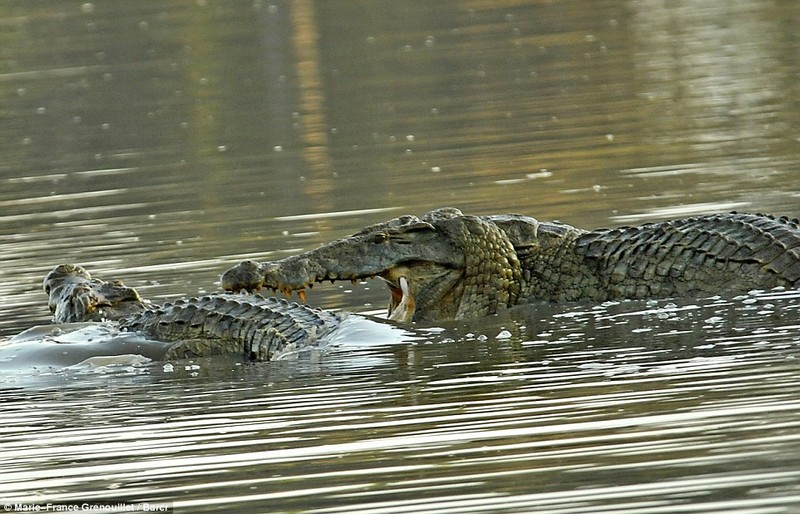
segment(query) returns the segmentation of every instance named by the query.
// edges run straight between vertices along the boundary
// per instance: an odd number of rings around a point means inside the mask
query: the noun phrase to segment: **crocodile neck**
[[[582,299],[602,300],[604,296],[598,286],[599,280],[584,260],[583,255],[576,251],[576,242],[586,231],[565,224],[549,222],[540,222],[537,228],[536,238],[523,245],[515,245],[521,268],[521,291],[517,304],[523,304],[539,301],[561,302]]]

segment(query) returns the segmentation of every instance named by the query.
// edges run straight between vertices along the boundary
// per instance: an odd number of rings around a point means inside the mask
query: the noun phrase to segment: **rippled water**
[[[497,321],[512,334],[506,338],[455,326],[423,343],[343,350],[317,362],[299,361],[245,367],[205,360],[166,371],[162,365],[113,372],[59,373],[4,390],[3,479],[0,490],[9,499],[40,497],[55,501],[107,498],[135,501],[173,500],[180,510],[229,510],[336,512],[459,512],[596,512],[600,511],[675,512],[691,504],[691,512],[790,512],[800,506],[800,402],[796,340],[800,294],[787,292],[694,302],[629,302],[578,309],[523,309]]]
[[[275,258],[351,233],[368,223],[451,204],[471,213],[517,212],[591,228],[731,209],[800,215],[800,43],[796,35],[800,14],[791,2],[601,1],[279,2],[120,2],[3,2],[0,9],[0,337],[49,321],[40,279],[59,262],[79,262],[101,278],[121,278],[155,301],[217,289],[219,272],[244,257]],[[182,511],[409,512],[796,512],[800,507],[799,293],[792,290],[695,300],[527,307],[488,320],[432,327],[419,338],[395,340],[363,333],[322,358],[252,365],[216,360],[0,376],[0,501],[168,501]],[[312,304],[378,314],[387,300],[383,285],[371,282],[313,289]]]

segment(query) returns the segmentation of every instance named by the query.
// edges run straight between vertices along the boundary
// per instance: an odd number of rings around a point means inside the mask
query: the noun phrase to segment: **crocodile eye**
[[[385,232],[380,232],[372,236],[372,242],[378,244],[385,242],[388,238],[388,234]]]

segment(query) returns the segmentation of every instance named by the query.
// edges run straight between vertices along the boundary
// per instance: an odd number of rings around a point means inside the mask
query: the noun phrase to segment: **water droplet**
[[[88,2],[81,4],[81,9],[82,13],[87,14],[92,13],[94,10],[94,4]]]
[[[218,145],[216,148],[218,152],[223,152],[227,151],[227,146],[225,145]]]

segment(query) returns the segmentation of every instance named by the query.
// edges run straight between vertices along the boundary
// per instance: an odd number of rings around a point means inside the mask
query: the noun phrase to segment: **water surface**
[[[800,13],[791,2],[601,1],[228,1],[7,2],[0,6],[0,337],[50,320],[40,279],[59,262],[80,263],[101,278],[121,278],[155,302],[217,289],[219,273],[242,258],[274,258],[300,251],[395,216],[451,205],[473,214],[515,212],[592,228],[730,210],[800,215]],[[360,338],[319,359],[248,365],[218,360],[9,376],[1,378],[0,500],[80,501],[97,499],[171,501],[182,511],[429,512],[792,512],[800,508],[800,399],[797,390],[798,295],[791,290],[719,298],[610,304],[539,305],[468,324],[445,324],[412,341]],[[314,288],[311,304],[379,315],[387,299],[384,286],[374,281]]]

